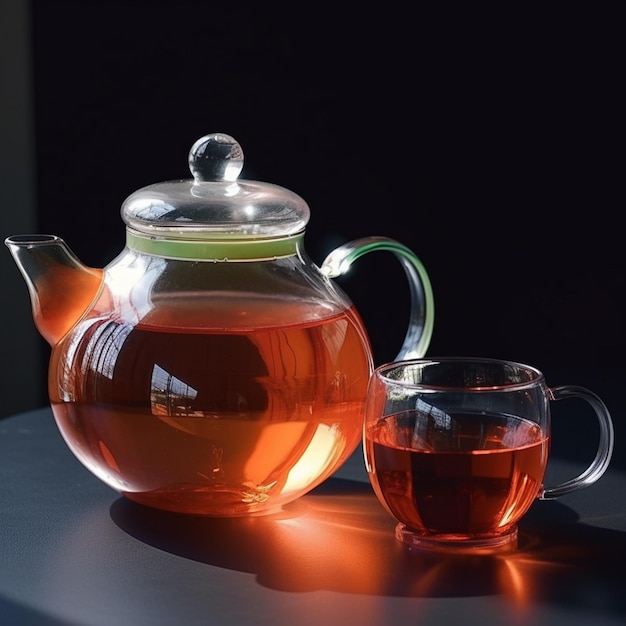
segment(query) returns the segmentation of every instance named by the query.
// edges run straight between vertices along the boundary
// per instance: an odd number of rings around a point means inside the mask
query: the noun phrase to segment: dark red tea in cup
[[[377,470],[372,476],[377,492],[393,516],[402,519],[408,529],[421,533],[433,532],[457,540],[506,532],[537,498],[542,484],[548,457],[549,439],[535,423],[512,416],[493,414],[482,415],[457,413],[450,416],[450,429],[445,431],[427,427],[420,433],[420,413],[415,410],[383,418],[368,427],[365,442],[369,456]]]

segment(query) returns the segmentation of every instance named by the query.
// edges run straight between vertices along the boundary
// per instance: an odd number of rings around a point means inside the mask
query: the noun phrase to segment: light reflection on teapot
[[[130,195],[121,207],[127,235],[125,249],[103,269],[88,268],[79,261],[61,238],[53,235],[10,236],[5,241],[28,285],[35,324],[52,348],[48,381],[50,402],[61,433],[76,457],[104,482],[128,498],[156,508],[211,516],[236,516],[268,512],[303,495],[331,475],[360,444],[366,387],[374,365],[371,344],[361,318],[350,299],[331,279],[347,272],[355,259],[374,250],[394,253],[406,272],[411,298],[409,324],[398,359],[424,356],[431,339],[434,317],[433,295],[428,275],[414,252],[386,236],[357,239],[333,250],[319,268],[309,258],[302,244],[310,213],[305,200],[280,186],[237,179],[244,163],[240,144],[225,134],[212,134],[197,140],[188,157],[193,179],[149,185]]]

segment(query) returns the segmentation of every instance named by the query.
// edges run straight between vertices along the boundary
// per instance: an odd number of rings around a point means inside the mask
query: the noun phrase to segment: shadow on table
[[[20,603],[0,597],[0,624],[4,625],[27,626],[68,626],[68,622],[64,620],[55,618],[43,612],[40,612],[31,607],[28,607]]]
[[[214,566],[254,574],[259,584],[281,591],[302,592],[317,590],[402,597],[463,597],[501,594],[523,607],[532,604],[564,604],[570,608],[626,616],[626,571],[623,566],[626,549],[626,533],[578,524],[574,511],[556,502],[545,502],[528,513],[520,530],[518,549],[492,554],[451,555],[408,550],[393,537],[394,523],[375,498],[368,484],[332,478],[299,501],[285,507],[280,514],[235,519],[192,517],[149,509],[120,498],[111,507],[112,520],[125,532],[141,541],[170,553]]]

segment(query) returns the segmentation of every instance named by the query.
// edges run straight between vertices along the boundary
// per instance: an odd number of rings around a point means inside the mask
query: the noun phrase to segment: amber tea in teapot
[[[51,401],[62,431],[71,439],[76,454],[104,480],[113,483],[131,499],[161,508],[175,508],[194,513],[235,514],[259,509],[277,493],[283,500],[300,494],[313,476],[326,474],[352,446],[352,434],[360,432],[363,410],[363,398],[369,374],[369,358],[363,343],[363,327],[353,308],[327,319],[298,323],[301,302],[277,308],[283,321],[268,326],[263,320],[272,301],[246,302],[246,316],[238,325],[227,319],[236,301],[225,296],[213,303],[214,327],[195,326],[188,318],[190,303],[159,309],[158,315],[131,328],[109,321],[95,320],[83,329],[92,352],[115,367],[115,377],[105,376],[106,362],[91,366],[88,355],[78,353],[71,358],[76,365],[64,382],[64,389],[82,395],[80,408],[52,394]],[[59,377],[73,347],[70,342],[56,352],[51,364],[53,373]]]
[[[50,344],[49,395],[54,416],[66,443],[79,460],[101,480],[131,500],[157,508],[200,515],[235,516],[270,512],[304,494],[334,473],[360,443],[368,381],[374,366],[369,337],[357,309],[332,278],[345,273],[355,259],[375,249],[394,253],[405,268],[411,295],[410,322],[399,357],[421,356],[429,345],[433,322],[432,292],[427,274],[416,255],[400,243],[384,237],[361,238],[336,248],[318,268],[308,257],[302,244],[310,210],[302,198],[279,186],[237,179],[244,163],[240,145],[226,134],[203,136],[190,150],[189,161],[193,179],[152,185],[134,192],[121,206],[127,237],[125,249],[103,270],[85,267],[57,235],[23,235],[5,240],[29,286],[35,323]]]

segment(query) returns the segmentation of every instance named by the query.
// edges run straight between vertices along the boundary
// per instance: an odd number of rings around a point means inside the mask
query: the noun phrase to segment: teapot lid
[[[222,133],[213,133],[202,137],[195,142],[189,151],[188,160],[193,179],[164,182],[150,185],[137,190],[124,201],[121,210],[122,218],[135,239],[143,239],[196,242],[203,241],[245,241],[291,237],[303,233],[310,216],[309,206],[301,197],[285,188],[269,183],[237,179],[243,168],[244,155],[240,144],[230,136]]]

